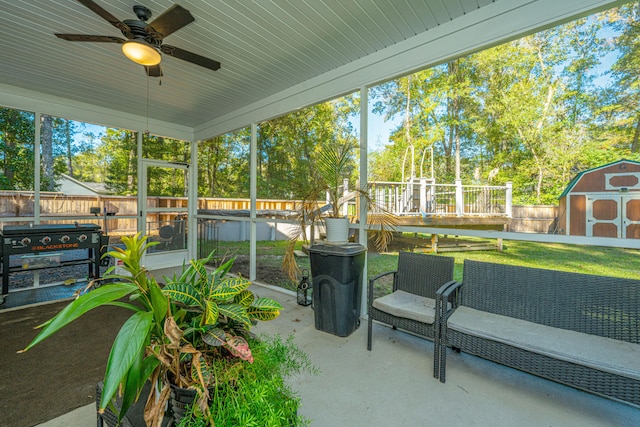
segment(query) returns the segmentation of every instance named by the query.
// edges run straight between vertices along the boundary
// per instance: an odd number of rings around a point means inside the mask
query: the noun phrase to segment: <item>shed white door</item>
[[[633,238],[640,239],[640,197],[626,195],[622,197],[622,216],[623,220],[622,227],[622,238]]]
[[[614,194],[607,194],[605,195],[588,195],[586,198],[586,224],[587,222],[586,232],[587,236],[602,237],[633,238],[640,238],[640,199],[638,196]]]

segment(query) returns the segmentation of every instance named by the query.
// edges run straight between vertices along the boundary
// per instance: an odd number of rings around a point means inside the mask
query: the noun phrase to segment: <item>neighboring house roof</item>
[[[57,180],[57,184],[60,188],[59,191],[65,194],[74,195],[104,195],[108,194],[105,183],[85,183],[65,174],[60,174],[60,176]]]
[[[584,175],[600,169],[606,168],[623,162],[635,164],[640,165],[640,162],[632,160],[622,159],[617,161],[586,170],[579,172],[569,183],[558,199],[565,197],[569,193],[582,177]]]

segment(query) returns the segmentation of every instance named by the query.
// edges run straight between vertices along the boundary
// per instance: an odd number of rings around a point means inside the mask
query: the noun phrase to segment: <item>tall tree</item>
[[[33,113],[7,108],[0,107],[0,190],[34,190],[34,141],[35,129]]]
[[[106,183],[109,190],[118,195],[137,195],[137,147],[135,134],[129,131],[107,128],[102,139],[102,143],[98,150],[100,156],[106,160],[107,164]]]
[[[619,57],[611,67],[614,80],[612,102],[609,106],[613,112],[616,126],[624,135],[631,153],[640,153],[640,77],[639,73],[640,67],[640,2],[631,2],[624,6],[608,11],[609,27],[618,32],[619,36],[614,41],[616,47],[620,53]]]
[[[337,100],[335,101],[318,104],[260,124],[257,143],[258,153],[258,197],[269,198],[302,198],[313,184],[310,178],[312,174],[313,156],[326,144],[331,144],[352,132],[346,119],[356,104],[354,101]]]
[[[198,148],[198,169],[199,173],[198,186],[198,195],[205,197],[218,197],[249,198],[249,161],[250,129],[242,129],[242,130],[213,138],[199,143]]]
[[[53,120],[51,116],[47,115],[43,115],[41,119],[41,136],[42,170],[43,172],[41,176],[45,191],[55,191],[55,183],[53,161]]]

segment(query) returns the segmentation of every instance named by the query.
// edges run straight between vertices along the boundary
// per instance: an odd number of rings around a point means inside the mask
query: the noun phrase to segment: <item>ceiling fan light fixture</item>
[[[159,64],[161,61],[161,55],[154,47],[144,42],[134,40],[130,40],[122,44],[122,51],[125,56],[132,61],[138,64],[148,66],[153,66]]]

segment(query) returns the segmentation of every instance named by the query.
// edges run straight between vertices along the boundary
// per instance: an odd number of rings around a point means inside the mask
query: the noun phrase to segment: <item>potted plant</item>
[[[131,310],[132,314],[119,331],[112,346],[106,368],[100,405],[101,411],[110,404],[119,390],[122,402],[118,411],[120,420],[136,400],[146,382],[150,381],[153,386],[145,407],[145,419],[147,426],[160,425],[171,390],[170,384],[191,386],[195,390],[199,404],[205,407],[208,396],[208,387],[215,379],[211,376],[212,368],[220,358],[222,366],[234,358],[251,361],[251,352],[245,337],[254,321],[276,318],[282,307],[275,301],[263,298],[256,299],[248,289],[249,283],[243,279],[225,278],[232,261],[209,273],[204,266],[206,261],[192,261],[163,288],[141,264],[142,255],[153,243],[139,233],[134,236],[121,238],[125,249],[116,248],[107,254],[122,261],[127,275],[114,275],[108,269],[105,279],[117,279],[115,283],[107,283],[79,296],[54,317],[42,325],[42,330],[23,351],[26,351],[90,310],[103,305],[117,305]]]
[[[344,242],[348,240],[349,219],[343,214],[343,208],[354,197],[362,197],[367,205],[368,214],[367,223],[377,226],[373,233],[373,242],[377,250],[384,250],[393,237],[392,231],[397,223],[394,216],[387,211],[372,199],[367,188],[357,188],[345,193],[343,186],[345,179],[349,178],[353,168],[354,154],[358,147],[357,141],[352,136],[344,140],[329,144],[316,154],[310,171],[311,177],[306,187],[302,190],[303,194],[299,209],[299,225],[293,229],[283,263],[283,269],[288,273],[292,280],[296,281],[299,272],[293,254],[293,250],[300,235],[312,245],[314,240],[315,228],[320,222],[324,222],[326,228],[327,242]],[[310,236],[306,235],[306,225],[311,225]],[[338,231],[334,231],[333,227],[337,227]]]
[[[243,278],[225,277],[232,266],[233,258],[210,272],[205,267],[213,252],[206,260],[190,260],[190,265],[183,267],[182,271],[171,278],[165,278],[167,282],[162,291],[171,301],[172,315],[165,323],[165,330],[169,338],[169,343],[150,348],[164,366],[165,382],[171,384],[174,419],[177,412],[181,415],[190,399],[194,397],[203,414],[208,414],[210,391],[234,380],[235,373],[245,362],[254,363],[254,358],[249,344],[251,326],[260,321],[267,321],[276,318],[283,306],[270,298],[258,298],[248,289],[250,282]]]

